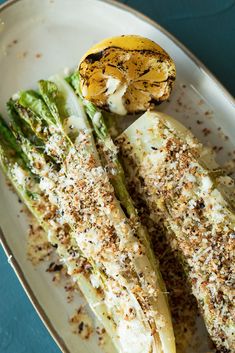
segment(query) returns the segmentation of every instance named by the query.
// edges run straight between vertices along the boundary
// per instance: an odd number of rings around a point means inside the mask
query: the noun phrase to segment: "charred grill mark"
[[[174,81],[175,81],[176,77],[172,75],[167,77],[169,78],[165,81],[169,80]]]
[[[157,60],[158,62],[162,63],[166,61],[166,59],[169,60],[167,54],[163,52],[155,50],[144,49],[138,50],[140,49],[131,49],[133,50],[127,49],[123,49],[119,47],[115,46],[111,46],[104,49],[99,52],[90,54],[85,58],[85,62],[87,60],[89,63],[93,63],[100,60],[102,58],[109,54],[109,51],[113,49],[118,50],[122,52],[127,52],[135,53],[133,52],[139,53],[144,55],[149,54],[156,56],[156,53],[158,53],[159,57]]]
[[[101,52],[91,54],[87,56],[85,60],[89,63],[92,64],[96,62],[96,61],[100,61],[104,54],[104,51],[99,51]]]
[[[149,72],[150,72],[150,68],[147,69],[143,71],[143,72],[139,77],[139,78],[143,76]]]
[[[160,99],[158,100],[154,98],[152,98],[149,100],[149,104],[152,105],[159,105],[163,102],[160,100],[162,98],[158,98]]]
[[[116,68],[118,66],[108,63],[107,66]]]

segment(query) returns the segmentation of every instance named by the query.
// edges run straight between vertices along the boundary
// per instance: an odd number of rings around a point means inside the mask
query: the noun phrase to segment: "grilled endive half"
[[[146,112],[117,139],[129,178],[138,190],[139,194],[148,205],[151,213],[151,217],[157,224],[160,218],[164,220],[166,231],[169,230],[169,242],[174,249],[178,249],[181,258],[184,264],[187,276],[202,313],[210,335],[220,352],[235,352],[235,328],[234,285],[235,235],[234,182],[230,177],[225,176],[213,159],[212,153],[203,147],[184,126],[172,118],[161,113]]]
[[[20,92],[18,99],[9,102],[12,123],[11,130],[2,122],[1,135],[1,165],[26,204],[48,232],[49,241],[57,246],[58,251],[68,268],[69,273],[79,285],[90,305],[112,339],[117,351],[121,353],[175,353],[174,335],[164,287],[156,260],[151,249],[146,231],[140,224],[137,214],[127,193],[122,178],[111,183],[105,158],[108,139],[97,149],[92,130],[81,101],[66,81],[61,76],[54,76],[48,81],[39,81],[39,92],[31,91]],[[12,135],[14,139],[11,149],[14,153],[8,153],[5,141],[13,141]],[[40,205],[40,201],[43,197],[45,207],[52,211],[46,212]],[[126,203],[124,197],[128,198],[128,208],[123,210],[122,205]],[[24,193],[34,195],[33,200]],[[100,127],[96,123],[95,132]],[[113,173],[117,171],[115,166]]]
[[[119,346],[119,339],[117,339],[116,328],[105,304],[102,290],[94,285],[93,272],[91,265],[80,253],[80,251],[72,235],[72,232],[68,224],[61,224],[60,219],[60,210],[57,204],[49,200],[40,184],[40,177],[34,172],[33,163],[40,164],[46,175],[49,165],[45,164],[42,157],[33,151],[33,147],[28,140],[33,137],[34,142],[36,142],[32,133],[28,126],[23,121],[19,121],[19,117],[16,112],[10,101],[9,103],[9,110],[14,128],[13,132],[0,116],[0,166],[20,197],[37,221],[43,228],[48,235],[48,239],[56,249],[57,252],[67,269],[68,274],[72,277],[73,281],[77,283],[80,289],[90,306],[101,323],[106,328],[106,332],[111,336],[114,346]],[[30,146],[34,155],[31,161],[31,155],[26,152]],[[38,148],[44,146],[38,140]],[[23,144],[21,149],[21,141]],[[24,135],[19,136],[24,132]]]

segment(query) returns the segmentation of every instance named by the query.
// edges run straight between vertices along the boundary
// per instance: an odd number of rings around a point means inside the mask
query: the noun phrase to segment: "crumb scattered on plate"
[[[106,332],[104,328],[102,327],[97,326],[96,328],[96,332],[98,336],[98,344],[100,345],[104,345],[105,343],[106,336]]]
[[[35,56],[35,58],[40,59],[42,57],[42,53],[36,53]]]
[[[85,311],[85,310],[81,305],[76,311],[73,316],[70,317],[69,322],[72,327],[72,331],[73,333],[78,335],[83,339],[89,339],[89,338],[92,334],[94,332],[93,327],[93,323],[91,319]]]
[[[44,260],[49,258],[49,255],[53,252],[53,248],[48,241],[45,232],[40,225],[33,220],[31,215],[31,220],[30,220],[28,237],[27,250],[27,256],[28,258],[34,266],[38,264]]]

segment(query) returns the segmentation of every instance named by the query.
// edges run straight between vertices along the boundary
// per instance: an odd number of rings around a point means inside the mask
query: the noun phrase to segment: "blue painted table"
[[[122,2],[133,7],[147,15],[163,26],[173,34],[195,54],[219,79],[235,97],[235,72],[234,68],[235,58],[235,47],[234,43],[235,33],[235,0],[144,0],[125,0],[120,2]],[[0,288],[0,353],[42,353],[46,352],[55,353],[59,353],[59,350],[38,317],[26,296],[9,264],[0,246],[0,271],[1,275]],[[0,0],[0,4],[4,2]]]

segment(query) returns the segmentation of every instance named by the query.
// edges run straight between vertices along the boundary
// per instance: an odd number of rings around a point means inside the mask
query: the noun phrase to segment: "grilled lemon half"
[[[90,101],[102,109],[107,110],[122,115],[129,113],[138,113],[154,107],[167,99],[171,92],[176,75],[175,64],[168,54],[157,44],[149,39],[135,35],[125,35],[121,36],[105,39],[88,50],[81,60],[79,66],[79,70],[81,81],[81,90],[84,98]]]

